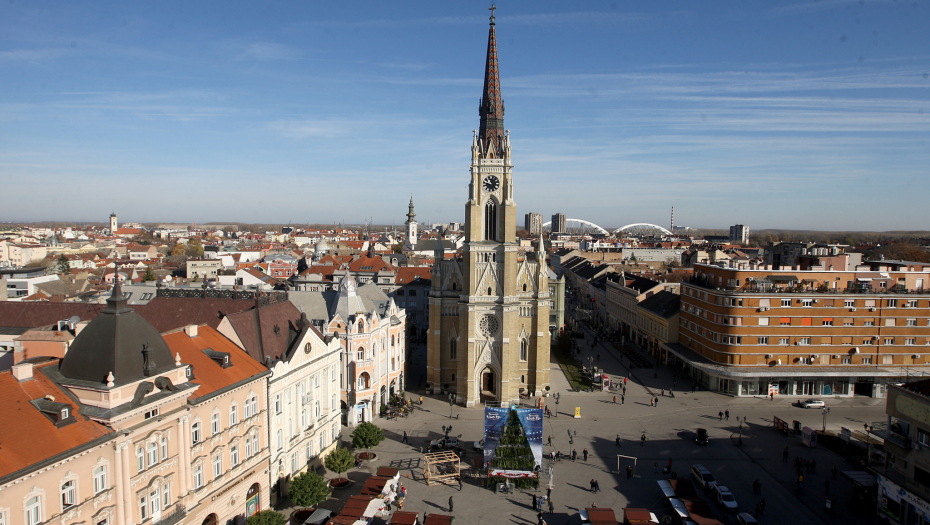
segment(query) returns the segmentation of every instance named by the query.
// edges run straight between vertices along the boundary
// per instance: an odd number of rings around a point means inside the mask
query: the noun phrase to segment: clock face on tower
[[[495,176],[492,175],[485,178],[483,182],[483,187],[486,191],[491,192],[495,191],[500,187],[500,183],[499,179]]]

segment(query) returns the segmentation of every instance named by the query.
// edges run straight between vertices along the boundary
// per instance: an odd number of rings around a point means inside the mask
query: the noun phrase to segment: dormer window
[[[228,368],[232,366],[230,358],[230,354],[226,352],[218,352],[208,348],[202,352],[213,360],[223,368]]]
[[[63,420],[68,418],[71,411],[67,408],[62,408],[60,412],[60,419]]]

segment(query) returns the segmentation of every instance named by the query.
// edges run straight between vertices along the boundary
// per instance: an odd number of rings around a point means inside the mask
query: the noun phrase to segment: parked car
[[[475,441],[473,444],[473,450],[478,451],[480,452],[484,450],[484,440],[482,439],[479,441]]]
[[[746,512],[738,514],[737,519],[737,525],[757,525],[759,521],[749,513]]]
[[[693,479],[698,486],[706,490],[710,490],[716,483],[714,476],[702,465],[696,464],[693,465],[691,470]]]
[[[729,512],[736,512],[738,509],[738,505],[733,495],[726,486],[714,485],[713,489],[715,499],[719,505]]]
[[[708,445],[709,443],[708,433],[706,429],[702,428],[698,428],[696,434],[695,442],[699,445]]]
[[[457,449],[459,445],[457,438],[442,438],[444,439],[432,440],[430,444],[430,449]]]
[[[799,406],[803,408],[821,408],[825,407],[824,401],[819,399],[807,399],[799,402]]]

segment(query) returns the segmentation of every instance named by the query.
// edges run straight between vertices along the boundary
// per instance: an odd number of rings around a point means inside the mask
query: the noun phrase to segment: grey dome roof
[[[158,331],[147,321],[130,308],[122,295],[118,278],[106,306],[77,336],[62,360],[59,371],[65,378],[106,384],[109,373],[113,372],[115,385],[125,384],[176,368],[170,350]]]

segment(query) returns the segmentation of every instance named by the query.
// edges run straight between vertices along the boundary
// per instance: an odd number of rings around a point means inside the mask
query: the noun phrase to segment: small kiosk
[[[443,483],[460,479],[461,472],[460,457],[454,451],[443,451],[429,452],[424,454],[425,467],[424,468],[424,476],[428,486],[434,483]]]

